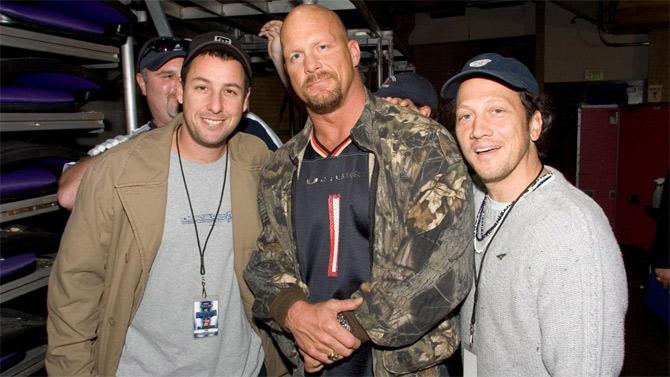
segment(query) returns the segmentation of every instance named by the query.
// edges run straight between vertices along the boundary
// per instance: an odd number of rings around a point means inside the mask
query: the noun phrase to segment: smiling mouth
[[[218,119],[206,118],[202,118],[202,119],[204,122],[205,123],[212,126],[216,126],[221,124],[226,120],[224,119]]]
[[[489,152],[494,151],[500,149],[500,147],[483,147],[481,148],[476,148],[475,151],[476,154],[480,154]]]

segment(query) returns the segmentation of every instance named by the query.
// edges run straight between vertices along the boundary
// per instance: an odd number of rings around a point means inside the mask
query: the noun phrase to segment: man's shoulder
[[[597,241],[614,240],[612,229],[603,210],[593,199],[571,184],[559,173],[554,172],[554,177],[544,186],[536,191],[542,200],[531,201],[535,203],[531,208],[534,225],[539,231],[538,236],[545,234],[554,240],[550,243],[572,243],[577,246]]]
[[[228,142],[231,154],[231,158],[237,162],[251,166],[256,166],[260,167],[266,164],[273,152],[268,147],[267,143],[259,137],[249,133],[239,132],[234,135]]]
[[[402,129],[407,128],[411,129],[416,128],[428,128],[432,127],[443,128],[439,123],[432,119],[424,116],[413,109],[388,103],[378,98],[374,98],[366,105],[371,112],[373,122],[381,127],[393,128],[398,127]]]
[[[151,122],[149,122],[127,134],[121,134],[116,136],[96,145],[86,153],[90,156],[96,156],[101,154],[115,147],[124,143],[140,134],[152,129]]]
[[[112,177],[118,177],[130,171],[128,170],[136,171],[154,169],[158,161],[163,161],[166,151],[159,146],[165,145],[168,150],[170,147],[169,140],[174,128],[169,126],[165,126],[148,132],[142,132],[126,142],[115,147],[98,156],[94,164],[95,170],[99,170]]]
[[[236,132],[239,133],[247,133],[258,137],[264,142],[271,151],[275,151],[283,144],[277,135],[267,123],[261,118],[255,114],[249,111],[241,119]]]
[[[417,142],[417,137],[423,140],[428,144],[437,144],[439,138],[445,138],[448,143],[456,145],[454,139],[444,126],[432,119],[424,116],[411,109],[386,103],[382,101],[376,101],[376,104],[372,107],[371,123],[382,141],[387,140],[391,140],[397,143],[414,144]]]
[[[572,218],[576,216],[588,222],[604,219],[604,213],[601,207],[588,195],[565,179],[563,175],[555,169],[550,168],[553,175],[552,180],[546,189],[544,201],[545,205],[550,206],[557,215]]]

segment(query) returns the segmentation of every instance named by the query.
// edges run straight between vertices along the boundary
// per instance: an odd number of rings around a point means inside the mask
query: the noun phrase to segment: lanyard
[[[200,259],[200,270],[202,290],[202,297],[205,298],[207,297],[205,277],[206,272],[204,258],[205,252],[208,242],[216,223],[221,207],[225,189],[228,169],[229,153],[226,153],[225,167],[223,184],[217,209],[210,228],[204,243],[204,246],[201,246],[197,225],[187,184],[184,172],[183,167],[179,144],[179,135],[181,124],[177,128],[176,145],[181,175],[182,177],[192,219],[195,231],[196,238]]]
[[[503,216],[498,225],[492,233],[488,243],[486,243],[479,266],[479,271],[477,271],[476,266],[472,266],[475,268],[475,284],[473,296],[473,307],[469,326],[470,336],[469,340],[471,349],[473,346],[476,318],[476,314],[478,297],[479,292],[478,288],[481,280],[484,263],[489,247],[508,216],[519,201],[529,193],[533,191],[542,183],[541,179],[551,175],[547,175],[541,178],[541,175],[544,170],[544,165],[541,165],[541,168],[536,177],[517,197],[509,206],[505,208]],[[477,230],[475,229],[475,241],[476,243]],[[482,211],[479,212],[478,217],[482,216]]]

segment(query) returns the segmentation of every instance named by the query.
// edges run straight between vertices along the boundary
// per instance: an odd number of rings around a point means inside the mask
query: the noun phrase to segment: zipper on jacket
[[[293,208],[295,204],[295,195],[297,180],[298,170],[299,169],[295,168],[292,175],[292,179],[290,187],[289,199],[287,205],[287,219],[290,219],[289,224],[291,231],[291,235],[293,239],[291,244],[294,245],[296,253],[296,257],[299,261],[299,255],[297,252],[297,236],[295,228],[295,221]]]
[[[376,202],[376,197],[379,172],[377,158],[376,154],[372,152],[368,152],[373,155],[373,168],[372,175],[370,183],[369,205],[370,227],[369,248],[370,254],[370,267],[371,265],[370,273],[371,279],[373,276],[373,263],[375,235],[375,224]]]
[[[376,199],[377,187],[379,172],[379,166],[376,153],[370,149],[362,146],[356,141],[352,133],[351,141],[360,149],[365,151],[373,156],[373,167],[369,183],[369,216],[370,226],[369,249],[370,267],[371,265],[370,275],[372,279],[374,257],[375,227]]]

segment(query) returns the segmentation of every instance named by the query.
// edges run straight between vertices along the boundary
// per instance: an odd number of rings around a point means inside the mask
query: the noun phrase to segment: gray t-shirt
[[[179,166],[177,155],[173,151],[170,162],[166,215],[162,242],[152,267],[143,299],[129,328],[117,373],[118,376],[166,375],[179,376],[258,376],[264,357],[260,339],[252,329],[245,315],[234,270],[234,261],[232,237],[232,219],[230,195],[230,175],[226,181],[224,199],[213,231],[205,250],[206,285],[208,297],[218,296],[219,336],[195,338],[193,332],[194,301],[201,300],[200,260],[193,223]],[[199,164],[182,159],[201,244],[203,247],[219,202],[226,160],[225,156],[212,164]]]

